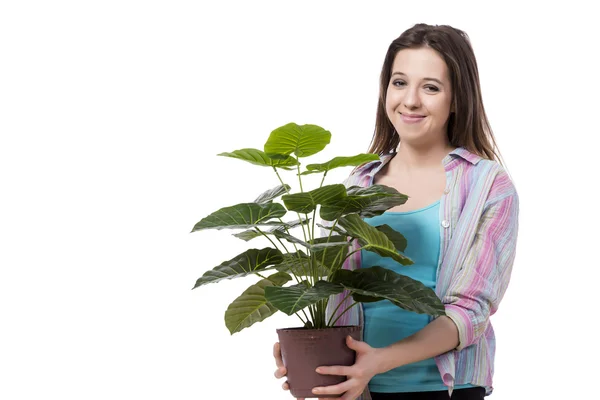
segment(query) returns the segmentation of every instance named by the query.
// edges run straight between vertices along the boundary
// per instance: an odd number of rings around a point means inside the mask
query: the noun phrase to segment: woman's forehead
[[[435,50],[428,48],[420,48],[418,49],[406,49],[400,50],[396,55],[392,67],[391,74],[402,74],[412,78],[422,78],[429,77],[443,80],[448,78],[448,68],[444,60]]]

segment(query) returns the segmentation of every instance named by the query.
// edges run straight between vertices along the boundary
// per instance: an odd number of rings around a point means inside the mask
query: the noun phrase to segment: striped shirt
[[[440,203],[440,234],[441,246],[437,272],[436,293],[444,305],[446,314],[456,324],[459,334],[458,348],[434,357],[442,379],[451,394],[455,385],[469,383],[486,388],[486,396],[492,392],[492,379],[494,367],[495,337],[489,317],[495,313],[508,285],[515,256],[518,228],[519,201],[515,187],[504,168],[498,162],[487,160],[459,146],[445,157],[443,163],[446,175],[446,187]],[[373,184],[374,176],[395,154],[381,156],[379,161],[374,161],[357,168],[344,182],[346,187],[355,186],[367,187]],[[336,325],[364,325],[363,309],[360,303],[337,320]],[[359,251],[350,256],[342,267],[351,270],[360,268],[361,259]],[[330,299],[327,308],[327,318],[348,293],[344,292]],[[359,400],[371,400],[370,392],[367,387]],[[339,310],[343,310],[353,302],[350,296]],[[359,245],[356,239],[350,247],[350,251],[358,249]]]

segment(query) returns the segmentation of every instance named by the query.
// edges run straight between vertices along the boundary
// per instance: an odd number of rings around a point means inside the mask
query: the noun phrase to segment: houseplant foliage
[[[345,291],[353,300],[352,307],[360,302],[389,301],[406,310],[437,316],[444,314],[444,307],[434,292],[418,281],[377,266],[350,271],[342,268],[345,259],[355,252],[362,250],[372,251],[384,257],[390,257],[407,267],[413,262],[402,253],[408,244],[402,234],[385,225],[374,227],[364,222],[363,218],[379,215],[392,207],[405,203],[408,197],[392,188],[382,185],[373,185],[367,188],[337,184],[324,185],[325,178],[331,169],[354,166],[380,159],[376,154],[361,154],[349,157],[336,157],[322,164],[309,164],[302,168],[301,159],[317,154],[330,143],[331,133],[316,125],[300,125],[291,122],[272,131],[262,150],[247,148],[218,154],[263,167],[272,168],[280,184],[263,192],[253,202],[237,204],[221,208],[199,221],[193,228],[192,232],[211,229],[235,229],[234,236],[248,242],[259,237],[265,237],[271,243],[268,247],[250,249],[205,272],[196,282],[194,289],[207,284],[252,275],[260,278],[230,304],[225,313],[225,323],[231,335],[264,320],[279,311],[300,317],[304,328],[320,329],[334,326],[335,321],[350,308],[336,310],[328,318],[325,311],[330,298]],[[318,188],[304,190],[302,177],[310,174],[323,174]],[[300,191],[294,194],[280,172],[298,180]],[[361,246],[356,250],[350,251],[350,243],[356,239]],[[316,223],[317,214],[322,223]],[[325,232],[323,236],[316,234],[320,231]]]

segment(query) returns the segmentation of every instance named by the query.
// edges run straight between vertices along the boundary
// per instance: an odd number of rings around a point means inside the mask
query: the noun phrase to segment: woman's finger
[[[277,368],[278,367],[284,367],[282,358],[281,353],[280,346],[279,342],[276,342],[273,347],[273,355],[276,361]]]
[[[319,366],[316,371],[320,374],[327,375],[335,375],[346,376],[350,375],[352,371],[352,367],[350,366]]]
[[[313,388],[312,392],[318,395],[325,394],[329,395],[330,394],[343,394],[351,389],[352,381],[345,381],[341,383],[336,385],[334,385],[321,387],[317,387]]]
[[[286,368],[284,367],[280,367],[275,371],[274,376],[278,379],[282,378],[282,377],[286,376],[287,372]]]

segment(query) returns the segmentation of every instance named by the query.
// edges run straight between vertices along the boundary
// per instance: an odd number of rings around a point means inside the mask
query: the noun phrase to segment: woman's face
[[[390,81],[387,88],[386,107],[387,115],[398,133],[402,142],[420,146],[440,143],[444,145],[448,142],[447,135],[447,126],[450,113],[452,100],[451,85],[447,65],[437,52],[429,48],[403,49],[396,54],[392,68]]]

